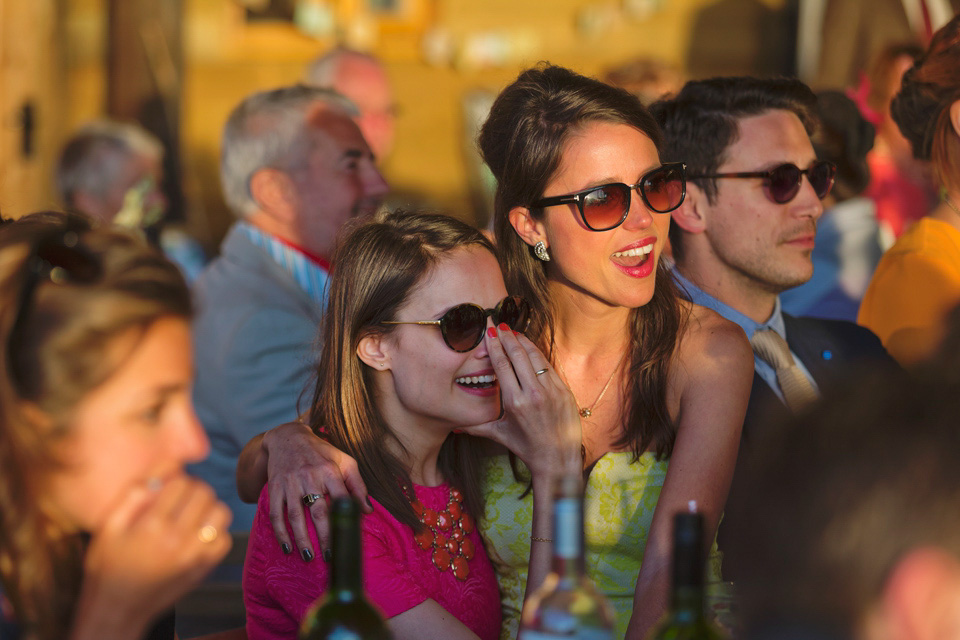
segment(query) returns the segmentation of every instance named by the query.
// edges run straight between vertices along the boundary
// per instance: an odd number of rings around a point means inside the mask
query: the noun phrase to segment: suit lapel
[[[783,317],[787,336],[787,341],[791,350],[799,359],[807,369],[816,382],[820,385],[828,377],[834,367],[835,355],[828,340],[818,332],[808,330],[809,325],[804,324],[802,320],[784,313]]]

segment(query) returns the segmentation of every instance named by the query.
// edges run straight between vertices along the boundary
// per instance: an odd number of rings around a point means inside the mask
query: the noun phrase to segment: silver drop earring
[[[543,241],[538,241],[534,246],[534,253],[536,257],[540,260],[544,262],[549,262],[551,259],[546,246]]]

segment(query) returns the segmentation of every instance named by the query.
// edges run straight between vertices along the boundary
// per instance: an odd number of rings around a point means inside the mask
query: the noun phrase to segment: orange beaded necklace
[[[474,530],[474,523],[469,514],[464,511],[462,506],[463,496],[457,489],[451,488],[449,501],[445,510],[437,511],[424,507],[412,491],[408,492],[414,512],[424,527],[415,537],[419,547],[425,551],[431,551],[431,559],[436,568],[442,572],[450,569],[456,578],[462,581],[469,575],[468,561],[474,556],[475,550],[473,542],[466,536]]]

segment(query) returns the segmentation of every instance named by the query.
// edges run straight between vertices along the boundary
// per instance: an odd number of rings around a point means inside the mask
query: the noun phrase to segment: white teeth
[[[612,257],[637,257],[649,254],[653,249],[653,244],[650,244],[621,252],[615,252]]]
[[[475,376],[466,376],[457,378],[455,381],[460,384],[490,384],[497,380],[495,375],[489,374],[491,375]]]

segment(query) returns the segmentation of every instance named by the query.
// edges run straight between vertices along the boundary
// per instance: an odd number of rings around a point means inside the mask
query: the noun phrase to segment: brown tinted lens
[[[483,311],[477,306],[470,304],[461,304],[450,309],[441,317],[441,328],[443,336],[448,346],[454,350],[460,352],[469,351],[478,345],[482,338],[486,317]]]
[[[685,192],[685,176],[682,168],[677,166],[668,166],[657,169],[646,174],[640,184],[641,194],[648,207],[653,211],[664,213],[674,210],[682,203]]]
[[[599,187],[585,194],[581,203],[581,208],[586,225],[591,229],[599,231],[611,229],[619,225],[624,218],[629,206],[629,189],[624,184],[612,184]]]

